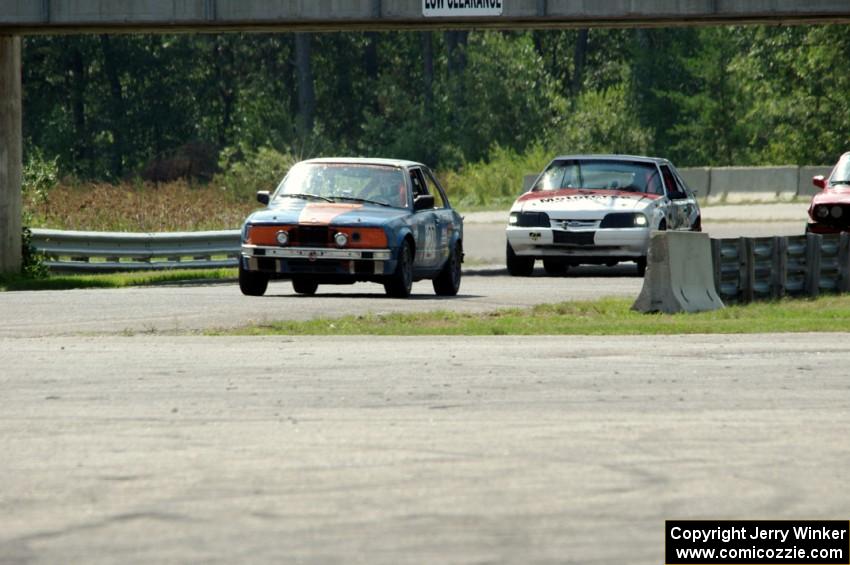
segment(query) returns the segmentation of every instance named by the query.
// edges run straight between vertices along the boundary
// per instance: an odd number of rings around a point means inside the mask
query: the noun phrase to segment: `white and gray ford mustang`
[[[701,218],[698,202],[673,165],[666,159],[623,155],[575,155],[556,157],[536,179],[531,188],[517,199],[511,209],[507,231],[506,263],[512,276],[528,276],[532,274],[536,259],[542,259],[547,274],[563,274],[569,266],[583,264],[603,264],[612,266],[625,261],[634,261],[641,276],[645,271],[650,232],[654,230],[678,230],[701,231]]]

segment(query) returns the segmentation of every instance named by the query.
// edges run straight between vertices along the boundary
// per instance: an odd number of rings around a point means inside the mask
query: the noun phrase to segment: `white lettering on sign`
[[[423,15],[426,17],[463,17],[486,16],[500,16],[502,13],[502,8],[503,0],[423,0]]]

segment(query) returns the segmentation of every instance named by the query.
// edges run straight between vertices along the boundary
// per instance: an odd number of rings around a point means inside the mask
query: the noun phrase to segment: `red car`
[[[813,184],[823,190],[813,197],[809,210],[810,221],[807,225],[806,232],[825,234],[850,231],[850,152],[843,154],[832,172],[828,180],[821,175],[813,177]]]

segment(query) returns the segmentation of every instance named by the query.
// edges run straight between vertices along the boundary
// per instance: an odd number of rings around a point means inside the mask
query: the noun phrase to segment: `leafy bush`
[[[58,168],[57,159],[46,159],[41,151],[36,148],[31,151],[23,167],[22,176],[22,190],[24,198],[29,198],[37,201],[43,203],[48,201],[50,190],[56,186],[58,179]]]
[[[37,252],[32,243],[32,233],[29,227],[25,225],[22,230],[22,263],[21,274],[28,278],[47,278],[49,271],[45,263],[45,257],[42,253]]]
[[[58,171],[57,159],[47,160],[39,149],[35,149],[29,155],[23,167],[22,176],[22,191],[23,199],[32,203],[44,205],[48,204],[50,191],[57,185]],[[32,213],[25,210],[22,216],[22,275],[31,278],[45,278],[48,274],[48,270],[44,262],[45,256],[37,252],[32,243],[32,233],[29,226],[33,223]]]
[[[524,175],[539,173],[553,156],[540,145],[535,145],[521,155],[511,149],[496,146],[491,151],[491,160],[465,164],[459,171],[448,171],[440,176],[453,204],[462,207],[483,207],[508,205],[522,192]]]
[[[230,194],[235,198],[241,201],[248,199],[252,200],[255,193],[260,190],[274,190],[289,170],[299,160],[290,153],[282,153],[270,147],[262,147],[255,149],[240,146],[226,148],[220,153],[219,166],[223,172],[214,177],[213,184]]]
[[[524,175],[539,173],[546,164],[557,155],[580,153],[608,153],[641,154],[647,153],[652,134],[634,119],[626,85],[617,85],[598,91],[587,91],[581,94],[573,105],[564,100],[559,103],[551,134],[543,136],[521,154],[504,146],[492,146],[488,159],[465,164],[458,170],[444,173],[444,182],[454,202],[463,207],[490,207],[510,204],[522,191]]]
[[[559,110],[558,122],[549,135],[546,144],[552,151],[552,157],[556,154],[599,153],[644,154],[648,151],[652,137],[650,131],[640,125],[629,102],[629,87],[624,83],[597,91],[585,91],[578,98],[572,108],[567,104]]]
[[[141,172],[141,178],[146,181],[159,182],[170,182],[180,179],[208,181],[213,177],[216,171],[217,151],[214,145],[199,141],[193,141],[184,144],[167,154],[158,156],[147,163]]]

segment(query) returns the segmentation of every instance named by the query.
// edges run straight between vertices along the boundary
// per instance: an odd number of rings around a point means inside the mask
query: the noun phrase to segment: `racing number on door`
[[[423,253],[424,257],[423,257],[425,264],[431,264],[436,260],[437,250],[437,233],[436,226],[432,223],[425,226],[425,239]]]

